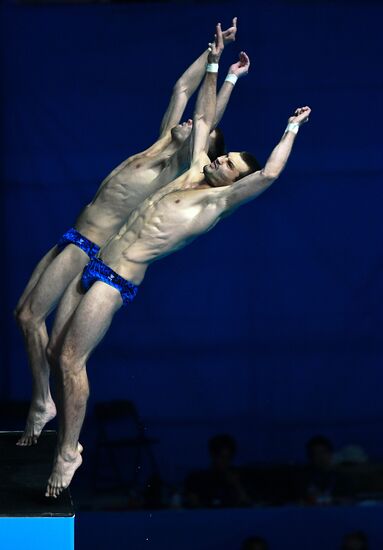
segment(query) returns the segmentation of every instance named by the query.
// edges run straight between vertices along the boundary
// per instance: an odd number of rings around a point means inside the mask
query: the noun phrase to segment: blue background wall
[[[382,200],[382,115],[381,26],[383,7],[373,3],[342,3],[259,2],[251,4],[220,4],[14,6],[3,7],[4,145],[3,210],[3,271],[2,308],[3,362],[0,377],[2,398],[29,398],[30,379],[20,337],[10,315],[35,263],[71,224],[84,204],[92,197],[103,176],[125,157],[148,146],[155,138],[174,82],[190,62],[206,47],[217,19],[226,27],[234,14],[239,16],[238,41],[224,52],[221,64],[221,79],[242,48],[248,52],[252,62],[250,75],[238,84],[222,125],[230,150],[252,150],[263,163],[284,129],[288,115],[300,104],[312,106],[311,122],[301,130],[286,171],[269,191],[182,251],[152,266],[133,305],[117,315],[112,328],[88,365],[93,400],[127,397],[136,402],[152,434],[162,439],[157,452],[165,478],[179,481],[188,469],[206,463],[206,438],[217,432],[228,431],[238,437],[240,462],[302,460],[305,439],[320,431],[332,437],[337,446],[352,442],[362,444],[373,459],[383,457],[382,342],[383,263],[381,218]]]

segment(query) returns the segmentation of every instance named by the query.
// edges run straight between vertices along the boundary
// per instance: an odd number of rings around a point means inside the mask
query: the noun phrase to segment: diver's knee
[[[17,322],[20,327],[25,328],[33,326],[36,322],[33,314],[28,304],[24,303],[24,304],[16,306],[14,313],[15,318]]]

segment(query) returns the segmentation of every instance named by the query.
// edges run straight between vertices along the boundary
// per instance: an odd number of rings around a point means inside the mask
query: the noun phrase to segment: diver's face
[[[216,160],[205,166],[203,170],[206,179],[211,186],[225,186],[230,185],[243,174],[249,171],[249,167],[241,157],[240,153],[235,152],[231,152],[217,158]]]
[[[192,129],[193,123],[191,119],[186,120],[188,121],[179,124],[171,129],[171,133],[173,140],[177,142],[178,143],[182,143],[190,136]]]

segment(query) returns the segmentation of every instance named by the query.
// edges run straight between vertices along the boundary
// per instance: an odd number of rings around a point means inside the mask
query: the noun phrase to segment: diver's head
[[[171,134],[172,138],[176,143],[181,144],[185,142],[189,137],[191,133],[193,125],[193,121],[189,118],[188,120],[175,126],[171,129]]]
[[[213,187],[227,186],[232,184],[236,181],[249,174],[261,169],[260,165],[254,156],[247,152],[230,152],[220,156],[215,160],[203,168],[204,175],[208,184]]]

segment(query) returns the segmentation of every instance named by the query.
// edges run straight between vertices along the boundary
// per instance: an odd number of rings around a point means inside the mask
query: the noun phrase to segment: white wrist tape
[[[206,72],[217,73],[218,73],[218,69],[219,65],[218,63],[208,63],[206,67]]]
[[[286,126],[285,132],[291,131],[292,133],[297,134],[299,130],[300,125],[298,124],[300,123],[288,123],[287,128]]]
[[[238,76],[233,73],[228,73],[225,79],[225,81],[227,81],[235,85],[238,79]]]

